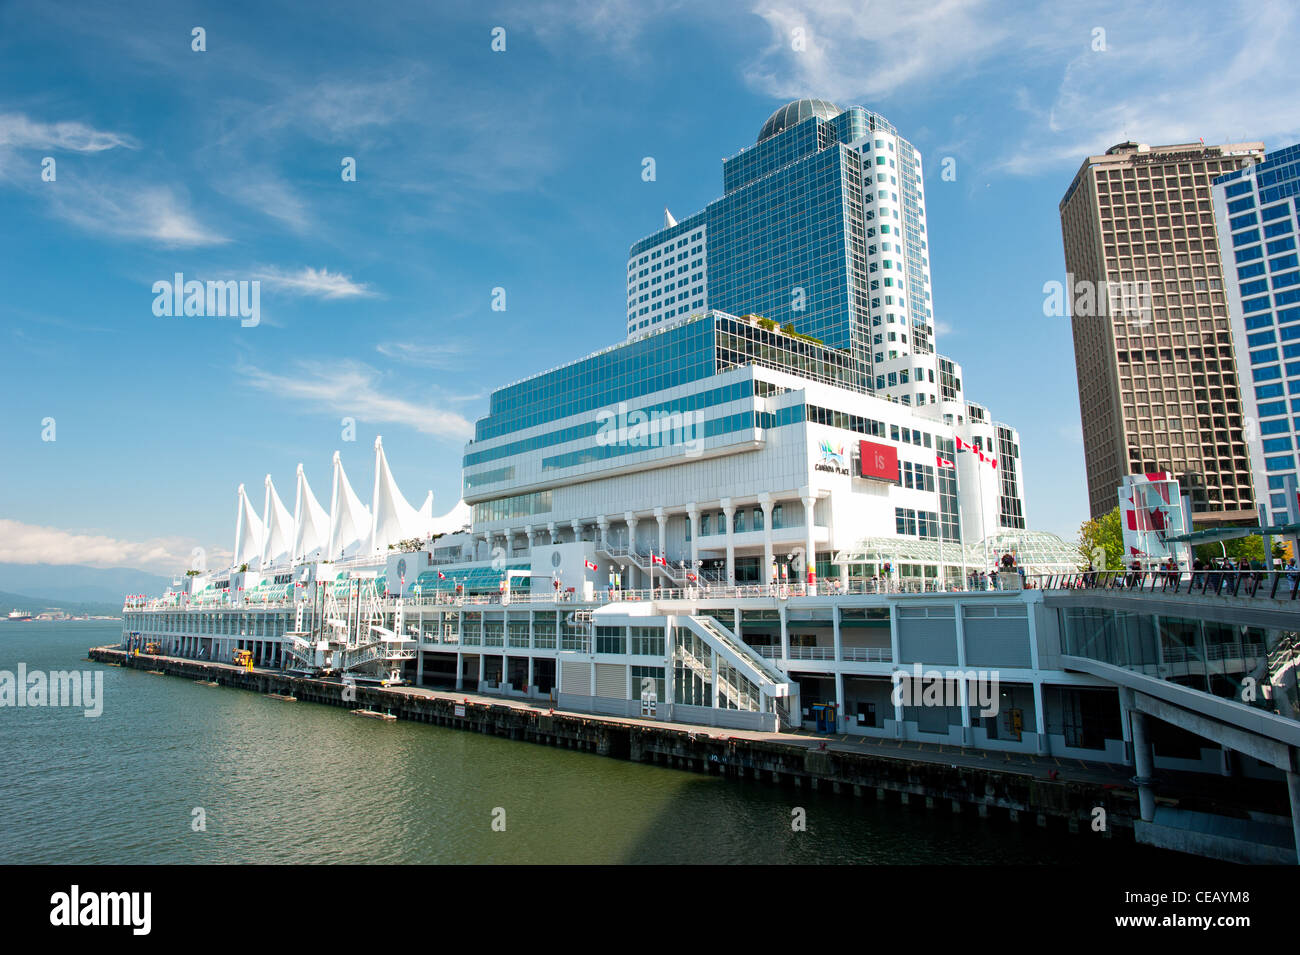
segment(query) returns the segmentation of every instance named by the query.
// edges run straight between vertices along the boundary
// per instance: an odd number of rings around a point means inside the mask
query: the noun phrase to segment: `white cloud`
[[[1061,70],[1049,102],[1036,101],[1033,91],[1020,91],[1016,100],[1030,122],[1021,139],[998,162],[996,167],[1014,174],[1032,174],[1059,167],[1077,167],[1084,157],[1129,139],[1155,145],[1205,140],[1206,144],[1263,140],[1270,149],[1290,144],[1300,137],[1300,104],[1292,85],[1278,80],[1293,74],[1294,50],[1300,46],[1300,31],[1294,6],[1280,2],[1237,6],[1229,12],[1214,7],[1200,12],[1165,6],[1128,8],[1105,17],[1107,50],[1096,51],[1081,43]]]
[[[163,185],[136,185],[149,180],[147,176],[109,178],[101,172],[69,174],[58,164],[56,181],[44,183],[34,159],[20,163],[13,158],[22,150],[53,153],[70,152],[88,156],[122,148],[137,149],[137,142],[126,134],[96,129],[81,122],[43,122],[19,113],[0,114],[0,180],[48,200],[52,215],[88,232],[120,238],[144,240],[168,247],[188,247],[221,244],[228,239],[197,221],[183,193]],[[21,166],[28,166],[26,174],[18,175]]]
[[[79,122],[67,121],[48,123],[32,119],[24,113],[0,114],[0,148],[59,150],[86,153],[92,153],[117,148],[137,148],[136,142],[128,135],[97,129]]]
[[[306,267],[292,274],[273,267],[253,275],[271,288],[295,295],[317,297],[327,299],[341,299],[372,296],[377,294],[370,290],[367,284],[354,282],[351,277],[337,272],[332,273],[327,269],[315,269]]]
[[[89,232],[131,239],[140,239],[168,247],[191,247],[224,244],[228,239],[200,222],[189,208],[185,198],[165,186],[140,187],[83,180],[64,181],[60,179],[56,188],[48,188],[53,214]]]
[[[451,343],[428,344],[405,342],[384,342],[377,345],[376,350],[386,358],[417,366],[432,368],[445,368],[463,360],[465,356],[465,351],[462,345]]]
[[[52,527],[27,524],[7,519],[0,519],[0,562],[23,563],[79,564],[99,567],[125,567],[146,569],[170,574],[192,563],[193,541],[178,537],[156,538],[140,541],[130,541],[99,534],[74,532]],[[216,566],[228,556],[207,551],[208,566]]]
[[[844,106],[886,96],[901,88],[933,83],[1004,51],[1010,29],[1007,14],[983,0],[941,0],[936,4],[919,4],[902,0],[878,0],[867,5],[858,0],[759,0],[751,10],[768,24],[773,41],[744,73],[754,88],[778,98],[813,96],[833,100]],[[802,31],[802,49],[796,49],[796,30]]]
[[[238,369],[251,386],[287,399],[303,402],[369,423],[395,423],[435,437],[458,441],[468,438],[472,432],[472,424],[463,415],[382,392],[380,372],[360,362],[342,360],[335,362],[302,361],[291,375],[281,375],[252,366],[244,366]]]

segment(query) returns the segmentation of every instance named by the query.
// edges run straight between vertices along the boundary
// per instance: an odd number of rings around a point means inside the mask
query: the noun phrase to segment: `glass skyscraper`
[[[857,105],[843,110],[823,100],[803,99],[781,106],[763,124],[756,143],[723,161],[723,195],[700,212],[678,222],[666,213],[664,228],[631,246],[628,265],[628,334],[632,339],[713,308],[739,315],[757,314],[853,354],[863,367],[869,390],[918,406],[936,403],[936,357],[920,153],[885,119]]]
[[[1300,148],[1299,144],[1265,154],[1263,161],[1217,178],[1213,184],[1214,203],[1224,261],[1233,336],[1245,390],[1246,434],[1257,496],[1270,523],[1284,523],[1293,511],[1287,493],[1294,494],[1297,471],[1297,437],[1300,433],[1300,262],[1297,243],[1300,184]]]

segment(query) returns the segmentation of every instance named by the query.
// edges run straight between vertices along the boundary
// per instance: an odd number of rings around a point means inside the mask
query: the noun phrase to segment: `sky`
[[[1029,526],[1075,538],[1088,507],[1069,319],[1044,315],[1044,283],[1065,280],[1058,203],[1084,158],[1128,138],[1153,144],[1263,140],[1270,150],[1300,141],[1295,50],[1300,49],[1300,13],[1289,3],[1028,3],[758,0],[703,4],[634,0],[504,3],[45,3],[8,0],[0,15],[0,561],[74,563],[177,571],[199,546],[216,562],[233,547],[236,488],[245,483],[259,511],[267,472],[291,509],[299,461],[319,499],[328,500],[331,454],[338,449],[353,486],[368,500],[375,436],[380,434],[399,486],[417,506],[432,489],[438,514],[458,502],[462,448],[493,389],[620,341],[625,336],[627,248],[661,225],[665,206],[681,219],[721,195],[721,160],[749,145],[776,106],[807,95],[884,114],[923,154],[938,350],[963,364],[966,394],[1021,431]],[[155,314],[155,282],[185,279],[260,282],[259,320]],[[643,158],[655,158],[655,180],[642,179]],[[495,288],[505,289],[505,311],[492,310]]]

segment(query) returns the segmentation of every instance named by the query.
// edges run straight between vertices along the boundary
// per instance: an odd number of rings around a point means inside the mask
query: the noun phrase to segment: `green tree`
[[[1087,520],[1080,526],[1079,539],[1080,567],[1085,568],[1090,564],[1097,570],[1112,569],[1121,569],[1124,565],[1124,554],[1119,509],[1118,505],[1101,518]]]
[[[1263,538],[1257,534],[1226,541],[1199,545],[1194,548],[1195,557],[1206,562],[1226,556],[1234,560],[1264,561]],[[1289,550],[1283,543],[1275,540],[1273,546],[1273,557],[1285,560]]]

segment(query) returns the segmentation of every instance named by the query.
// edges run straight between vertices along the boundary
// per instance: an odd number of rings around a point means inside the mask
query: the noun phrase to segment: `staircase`
[[[718,699],[739,710],[764,711],[768,709],[765,701],[770,698],[775,701],[788,696],[789,686],[785,676],[770,663],[738,639],[712,617],[707,615],[691,615],[677,618],[679,623],[702,640],[718,658],[717,679],[714,679],[714,668],[697,659],[682,642],[676,642],[673,656],[714,686]],[[745,689],[742,680],[752,685],[755,690],[751,693]],[[728,675],[728,667],[736,672],[735,680]],[[775,710],[780,714],[780,706],[774,706]]]
[[[626,546],[599,542],[596,548],[597,554],[613,562],[629,562],[644,572],[653,575],[662,574],[679,586],[684,586],[686,582],[685,571],[679,567],[675,567],[669,562],[658,564],[654,562],[653,555],[642,553]]]

